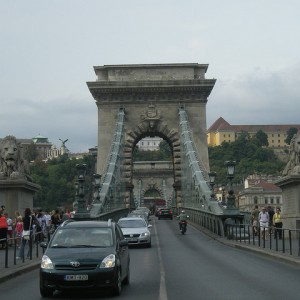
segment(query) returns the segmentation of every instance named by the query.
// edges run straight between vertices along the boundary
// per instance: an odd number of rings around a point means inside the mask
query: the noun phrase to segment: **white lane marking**
[[[154,222],[154,227],[156,238],[157,247],[159,263],[160,265],[160,285],[159,296],[159,300],[168,300],[166,288],[165,277],[165,272],[163,263],[161,253],[160,248],[157,231],[156,226],[156,222]]]

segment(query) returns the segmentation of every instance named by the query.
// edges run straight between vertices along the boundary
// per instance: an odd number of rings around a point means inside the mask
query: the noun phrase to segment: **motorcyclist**
[[[182,210],[181,212],[177,217],[178,220],[179,218],[179,227],[181,231],[181,223],[182,221],[186,221],[187,224],[188,215],[184,212],[186,211]]]

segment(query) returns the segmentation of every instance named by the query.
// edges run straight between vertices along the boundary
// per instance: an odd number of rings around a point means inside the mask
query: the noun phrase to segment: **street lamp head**
[[[99,174],[95,174],[93,175],[94,179],[94,182],[96,186],[99,186],[101,181],[101,175]]]
[[[76,167],[79,177],[84,177],[87,165],[85,164],[77,164]]]
[[[77,181],[75,181],[74,186],[76,191],[78,191],[79,186],[79,182]]]
[[[234,161],[226,161],[225,164],[227,168],[227,175],[229,178],[233,178],[234,176],[236,162]]]
[[[216,172],[210,172],[208,173],[210,182],[212,184],[216,183],[215,182],[216,176],[217,176]]]

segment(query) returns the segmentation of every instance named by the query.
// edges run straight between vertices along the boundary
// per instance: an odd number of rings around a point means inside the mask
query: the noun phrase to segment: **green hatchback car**
[[[121,228],[114,222],[110,221],[106,222],[102,221],[78,221],[68,220],[58,227],[49,243],[45,242],[40,243],[41,247],[45,248],[45,252],[42,258],[40,269],[40,293],[42,297],[48,297],[52,296],[55,290],[80,289],[95,289],[110,288],[115,295],[121,294],[122,284],[129,284],[130,274],[130,259],[127,240],[124,238]]]

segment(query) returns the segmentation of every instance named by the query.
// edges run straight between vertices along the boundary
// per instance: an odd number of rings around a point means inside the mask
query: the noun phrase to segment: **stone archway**
[[[209,170],[206,125],[206,107],[207,99],[213,88],[216,80],[204,78],[208,65],[193,63],[189,64],[166,64],[144,65],[116,65],[93,67],[97,76],[97,81],[86,83],[95,100],[98,110],[98,142],[97,173],[102,174],[109,156],[114,135],[118,109],[123,108],[125,112],[124,139],[124,163],[123,170],[127,185],[127,203],[129,203],[130,192],[133,188],[132,181],[132,153],[137,141],[146,136],[161,136],[169,143],[173,152],[174,178],[174,185],[177,203],[180,203],[181,195],[181,145],[178,109],[184,107],[188,116],[190,129],[197,155],[207,170]]]

